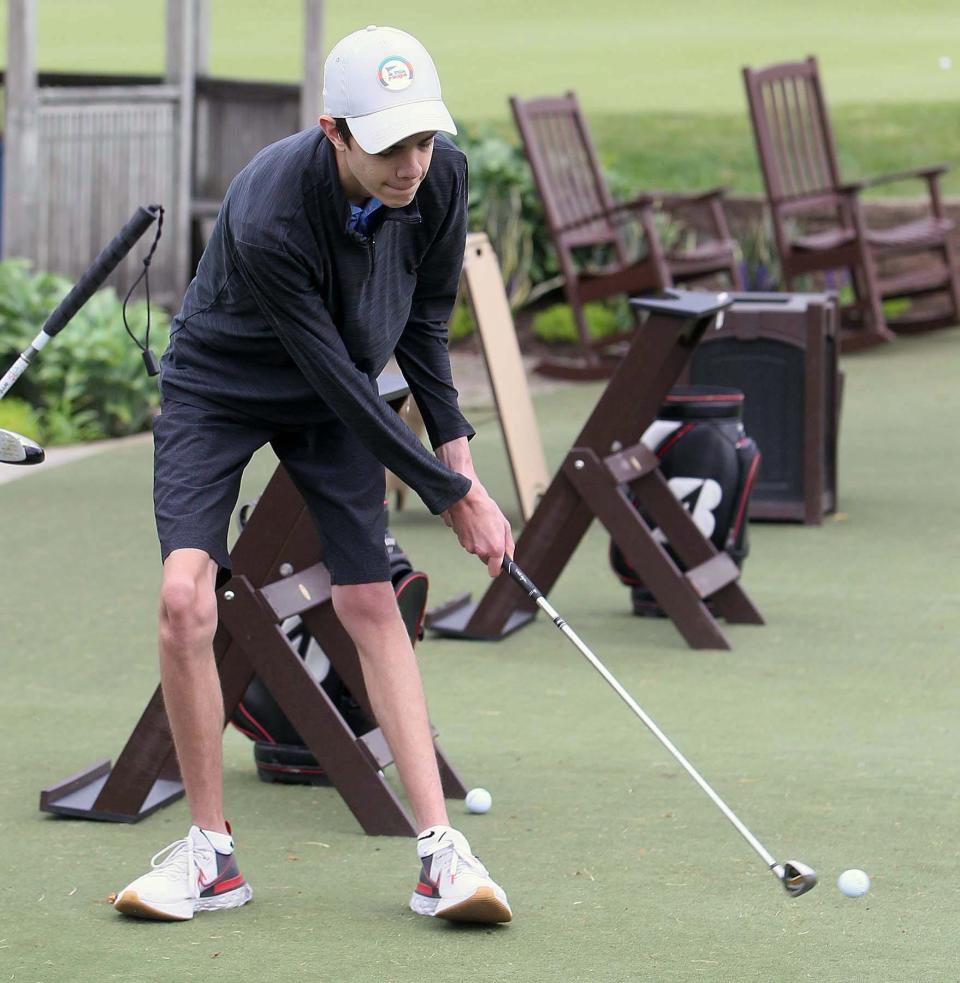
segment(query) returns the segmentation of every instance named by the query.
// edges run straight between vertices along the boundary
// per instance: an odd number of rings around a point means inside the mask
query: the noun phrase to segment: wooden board
[[[467,236],[463,275],[475,319],[523,520],[528,520],[549,483],[547,468],[515,328],[497,258],[485,233],[474,233]]]

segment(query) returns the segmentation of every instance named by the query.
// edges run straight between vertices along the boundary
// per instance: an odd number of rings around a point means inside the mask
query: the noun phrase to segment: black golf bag
[[[726,551],[740,567],[748,553],[747,521],[749,497],[759,469],[760,453],[754,441],[746,435],[742,423],[743,393],[738,390],[713,386],[675,386],[669,393],[655,421],[643,435],[642,441],[660,459],[660,468],[674,494],[688,510],[700,530],[718,550]],[[616,545],[610,541],[610,564],[620,580],[630,588],[634,613],[643,616],[661,616],[662,612],[637,572],[632,569]],[[682,565],[659,530],[654,530],[654,535],[666,548],[678,565]]]
[[[254,677],[231,717],[231,723],[254,742],[254,758],[259,779],[269,783],[322,785],[330,783],[316,759],[261,681]],[[281,626],[290,644],[358,738],[375,727],[352,696],[317,642],[297,615],[286,620]],[[391,567],[391,577],[403,621],[413,643],[423,637],[422,624],[427,601],[428,579],[425,573],[414,570],[406,555],[388,530],[385,540]],[[241,527],[249,513],[250,506],[244,506],[240,513]]]

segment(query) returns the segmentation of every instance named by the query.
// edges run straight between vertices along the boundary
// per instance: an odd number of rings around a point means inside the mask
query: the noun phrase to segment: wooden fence
[[[39,269],[77,277],[140,204],[161,203],[165,209],[163,242],[151,266],[151,292],[157,301],[170,307],[179,303],[230,179],[264,146],[315,122],[319,109],[322,56],[323,0],[304,0],[304,85],[213,79],[207,76],[209,0],[167,0],[166,72],[163,76],[38,74],[35,67],[35,0],[8,0],[8,59],[2,79],[5,99],[2,218],[2,255],[27,257]],[[147,235],[109,280],[119,291],[133,282],[150,242]]]
[[[261,148],[300,130],[300,86],[289,84],[227,80],[198,77],[196,81],[195,100],[196,125],[194,139],[195,162],[193,188],[194,200],[213,200],[219,202],[231,180]]]
[[[168,207],[178,194],[177,149],[179,90],[170,86],[107,87],[40,88],[37,118],[34,221],[19,239],[39,269],[77,275],[131,216],[138,203],[165,203],[167,210],[163,233],[167,243],[179,241],[181,216]],[[176,294],[176,263],[170,251],[170,259],[151,271],[152,287],[158,297]],[[118,267],[116,281],[128,285],[137,276],[151,240],[149,233]]]

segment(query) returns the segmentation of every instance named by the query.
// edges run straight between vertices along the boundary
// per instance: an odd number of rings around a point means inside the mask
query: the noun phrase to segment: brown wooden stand
[[[669,389],[677,382],[694,349],[717,315],[732,303],[728,295],[667,290],[662,297],[633,300],[634,305],[649,314],[517,542],[515,559],[542,591],[549,592],[594,518],[600,519],[623,554],[692,648],[730,648],[714,614],[732,623],[763,624],[762,617],[738,583],[739,570],[726,553],[718,553],[670,491],[653,455],[640,441],[644,430],[653,422]],[[530,621],[538,609],[505,577],[498,577],[476,605],[466,596],[430,613],[428,628],[443,635],[496,641]],[[652,533],[659,526],[682,564],[682,570]],[[649,517],[649,526],[630,499],[634,499]]]
[[[231,551],[233,576],[218,592],[219,625],[214,646],[227,721],[255,674],[260,677],[368,835],[416,835],[416,825],[381,772],[393,760],[380,729],[356,736],[293,650],[278,625],[288,617],[299,614],[369,720],[374,720],[355,648],[332,609],[329,574],[322,562],[320,542],[307,508],[283,467],[279,465]],[[63,815],[120,822],[136,822],[184,794],[162,696],[158,687],[112,769],[108,759],[41,792],[40,810]],[[439,748],[434,745],[445,795],[462,799],[467,789]],[[401,376],[381,380],[381,393],[396,409],[408,394]]]

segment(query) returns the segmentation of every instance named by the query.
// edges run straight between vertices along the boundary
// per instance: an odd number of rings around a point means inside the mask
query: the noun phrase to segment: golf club
[[[790,897],[797,897],[811,890],[817,883],[816,871],[799,861],[787,861],[779,863],[740,820],[615,678],[555,610],[512,558],[503,556],[502,568],[536,603],[600,674],[621,698],[704,791],[767,865]]]
[[[47,319],[41,331],[27,348],[23,350],[13,365],[0,379],[0,399],[2,399],[27,368],[32,360],[53,337],[68,324],[71,319],[99,288],[148,228],[163,213],[160,205],[140,206],[120,231],[102,251]],[[40,464],[44,459],[44,452],[34,441],[12,431],[0,428],[0,463],[23,465]]]
[[[15,432],[0,428],[0,462],[13,464],[30,465],[42,463],[45,457],[43,449],[31,439]]]

